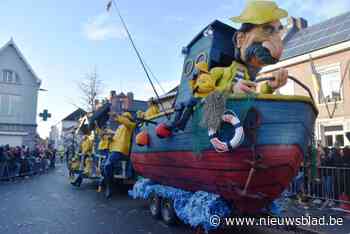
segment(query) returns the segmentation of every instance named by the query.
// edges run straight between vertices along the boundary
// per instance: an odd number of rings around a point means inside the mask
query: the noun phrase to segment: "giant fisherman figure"
[[[229,67],[216,67],[210,70],[211,79],[215,82],[216,90],[223,92],[236,93],[251,93],[256,92],[256,88],[257,84],[254,82],[257,74],[263,66],[277,63],[282,55],[283,45],[281,37],[281,31],[283,27],[280,20],[288,15],[286,11],[278,7],[275,2],[269,1],[261,1],[253,0],[248,2],[247,6],[241,15],[231,19],[235,22],[241,23],[241,26],[234,35],[233,39],[234,49],[234,60]],[[177,113],[175,119],[171,125],[166,127],[170,130],[178,129],[183,131],[189,119],[193,112],[193,106],[197,104],[198,100],[196,97],[196,90],[193,90],[193,97],[188,103],[182,104],[176,107]],[[288,73],[286,69],[281,69],[273,73],[274,80],[264,83],[261,88],[260,93],[271,94],[277,89],[285,85],[288,78]],[[192,84],[191,89],[196,88]]]

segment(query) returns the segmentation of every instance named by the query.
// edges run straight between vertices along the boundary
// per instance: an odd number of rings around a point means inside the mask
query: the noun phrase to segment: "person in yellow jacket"
[[[129,156],[133,132],[136,126],[136,122],[133,120],[132,116],[129,112],[125,112],[121,115],[116,115],[115,113],[111,113],[112,118],[116,121],[119,125],[114,134],[110,143],[109,149],[110,153],[109,157],[104,166],[104,176],[103,181],[106,186],[106,197],[110,197],[112,194],[111,188],[111,184],[113,179],[113,170],[114,166],[118,163],[121,158]],[[130,175],[130,170],[129,173]]]
[[[99,154],[103,155],[107,160],[108,156],[110,142],[110,138],[111,138],[110,134],[109,134],[107,129],[103,129],[103,130],[98,127],[96,128],[96,132],[99,138],[98,147]]]
[[[195,70],[193,73],[192,77],[189,81],[189,85],[192,91],[192,96],[190,100],[175,107],[176,114],[173,123],[167,127],[171,130],[177,129],[184,130],[189,119],[193,113],[194,107],[201,99],[206,97],[212,92],[216,89],[216,81],[211,75],[208,70],[208,64],[204,62],[200,62],[195,65]]]
[[[81,160],[82,165],[84,165],[85,161],[89,159],[92,155],[93,151],[93,142],[89,133],[84,134],[84,135],[80,145],[81,158],[82,162]],[[82,167],[77,179],[71,183],[72,185],[80,187],[81,184],[83,180],[83,174],[84,172],[82,170],[83,169]]]
[[[158,115],[160,112],[159,108],[155,99],[153,98],[151,98],[148,103],[148,108],[144,114],[144,118],[146,119],[150,119],[154,116]]]

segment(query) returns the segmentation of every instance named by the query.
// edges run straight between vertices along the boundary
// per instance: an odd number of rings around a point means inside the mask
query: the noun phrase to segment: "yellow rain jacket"
[[[115,121],[121,125],[117,128],[117,129],[112,139],[110,146],[110,151],[113,152],[119,152],[125,155],[129,155],[129,152],[131,144],[131,140],[133,132],[136,126],[136,123],[132,121],[127,117],[124,115],[125,113],[124,114],[115,118]]]
[[[250,75],[249,77],[248,69],[243,65],[235,61],[228,67],[218,67],[211,69],[210,73],[211,73],[212,78],[216,81],[216,90],[223,92],[232,92],[232,86],[234,83],[233,79],[237,74],[242,76],[244,80],[250,80]],[[264,94],[271,94],[273,93],[273,89],[269,86],[267,82],[266,82],[260,87],[260,92]]]
[[[158,115],[160,111],[158,105],[156,104],[152,104],[152,106],[151,104],[145,113],[144,116],[145,119],[149,119],[156,115]]]
[[[87,137],[81,142],[81,146],[80,144],[82,154],[89,155],[93,154],[92,153],[93,147],[93,143],[90,137]]]
[[[99,128],[97,128],[96,131],[100,138],[100,141],[98,147],[99,150],[104,150],[109,149],[109,143],[110,145],[109,140],[110,142],[108,134],[106,134]]]
[[[215,90],[215,85],[216,81],[215,77],[212,77],[211,74],[202,72],[198,77],[198,78],[194,80],[190,80],[189,83],[190,87],[193,91],[193,96],[197,98],[203,98],[208,96],[211,92]]]

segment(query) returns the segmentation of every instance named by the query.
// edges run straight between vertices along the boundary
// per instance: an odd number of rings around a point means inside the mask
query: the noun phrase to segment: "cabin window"
[[[319,73],[320,77],[320,81],[321,87],[318,93],[318,100],[319,104],[329,103],[330,102],[341,101],[343,97],[342,92],[342,90],[340,90],[341,80],[341,71],[340,64],[335,64],[337,65],[332,65],[324,67],[318,68],[317,71]]]
[[[191,59],[187,61],[186,62],[184,68],[184,74],[185,76],[189,76],[192,72],[194,67],[194,63],[192,59]]]
[[[7,70],[7,69],[2,71],[2,77],[1,81],[5,83],[9,83],[18,84],[20,83],[20,79],[19,75],[15,72],[11,70]]]
[[[199,54],[196,59],[196,64],[202,62],[207,62],[207,54],[204,52],[203,52]]]

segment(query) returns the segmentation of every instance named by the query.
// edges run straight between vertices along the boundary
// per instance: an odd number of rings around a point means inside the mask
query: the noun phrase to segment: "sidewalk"
[[[284,208],[285,210],[282,216],[291,217],[299,217],[304,216],[304,217],[308,216],[315,217],[326,217],[326,220],[329,220],[329,217],[336,218],[343,218],[343,225],[337,225],[329,226],[331,225],[319,226],[306,226],[305,228],[316,231],[322,233],[342,234],[346,234],[350,233],[350,213],[337,208],[337,205],[330,207],[326,207],[322,208],[322,204],[313,202],[316,200],[311,200],[306,203],[300,203],[294,200],[286,199],[286,204]]]

